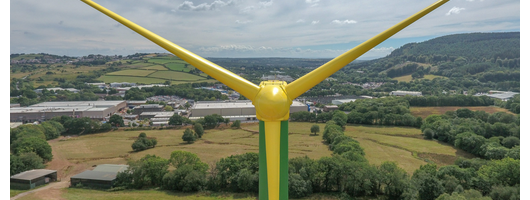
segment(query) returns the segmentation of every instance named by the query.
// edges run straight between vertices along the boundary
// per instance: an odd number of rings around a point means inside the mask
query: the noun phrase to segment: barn
[[[13,189],[32,189],[38,186],[52,182],[57,180],[57,171],[55,170],[39,169],[36,169],[27,171],[11,176],[10,181],[10,188]]]
[[[117,174],[124,171],[128,168],[128,165],[101,164],[103,165],[98,165],[95,169],[91,170],[87,170],[81,173],[71,177],[70,182],[70,186],[72,187],[76,186],[80,184],[84,186],[100,188],[104,188],[108,189],[111,188],[115,181]]]

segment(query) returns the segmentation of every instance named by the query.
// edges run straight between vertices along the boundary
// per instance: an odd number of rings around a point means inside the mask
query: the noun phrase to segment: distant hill
[[[476,33],[458,34],[443,36],[419,43],[409,43],[393,51],[389,56],[390,57],[417,55],[435,55],[460,56],[468,58],[492,58],[511,59],[520,57],[520,32],[507,32],[505,33]]]
[[[395,50],[389,55],[385,57],[361,63],[351,64],[345,69],[346,73],[358,70],[367,71],[375,73],[386,73],[391,77],[396,77],[410,74],[418,70],[414,67],[410,67],[405,70],[400,70],[401,66],[406,66],[408,62],[415,63],[426,66],[433,66],[432,69],[426,70],[425,74],[429,73],[447,77],[458,77],[494,71],[517,71],[514,77],[519,73],[520,63],[520,32],[507,32],[505,33],[472,33],[448,35],[436,38],[423,42],[406,44]],[[392,72],[391,76],[388,72]]]

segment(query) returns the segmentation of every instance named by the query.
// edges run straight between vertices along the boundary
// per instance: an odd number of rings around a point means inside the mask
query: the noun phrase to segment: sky
[[[341,54],[435,2],[434,0],[295,0],[284,1],[272,0],[100,0],[95,2],[153,32],[203,57],[287,57],[310,58],[332,58]],[[10,53],[45,53],[72,56],[81,56],[91,54],[114,55],[128,55],[136,53],[162,53],[167,51],[89,6],[78,0],[48,0],[44,1],[26,0],[11,0],[10,5]],[[448,34],[479,32],[501,32],[520,31],[520,0],[452,0],[392,37],[358,59],[372,59],[386,56],[393,50],[407,43],[420,42]]]

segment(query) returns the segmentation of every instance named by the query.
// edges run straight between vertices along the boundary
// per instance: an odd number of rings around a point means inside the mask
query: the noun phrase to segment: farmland
[[[164,83],[165,80],[156,78],[142,77],[122,76],[111,76],[105,75],[103,76],[102,76],[97,79],[106,83],[117,82],[129,82],[136,83],[149,84],[160,83]]]
[[[135,76],[144,77],[148,76],[148,75],[156,72],[156,70],[120,70],[122,71],[118,71],[105,74],[107,75],[116,76]]]
[[[413,80],[412,75],[404,75],[406,76],[402,76],[393,78],[393,80],[396,80],[402,82],[409,82]],[[435,78],[446,78],[446,77],[434,75],[424,75],[424,77],[419,79],[424,79],[433,80]]]
[[[445,107],[410,107],[410,111],[413,116],[418,117],[418,116],[424,118],[428,117],[430,115],[435,114],[439,115],[444,114],[448,111],[455,111],[462,108],[467,108],[473,111],[484,111],[488,113],[503,112],[514,114],[508,110],[503,108],[491,106],[487,106],[467,107],[447,106]]]
[[[202,79],[206,79],[205,78],[191,74],[187,73],[171,71],[157,71],[157,72],[150,74],[148,77],[164,79],[172,80],[185,81],[194,81]]]
[[[125,164],[127,159],[137,160],[148,154],[154,154],[168,159],[171,152],[177,150],[189,151],[198,155],[205,163],[212,163],[231,155],[249,152],[258,152],[258,134],[252,132],[258,131],[258,123],[244,124],[241,129],[236,130],[228,129],[215,129],[207,130],[201,139],[192,144],[187,144],[182,141],[183,129],[132,131],[125,131],[119,130],[106,133],[81,136],[58,142],[53,144],[53,148],[61,152],[65,158],[72,162],[85,163],[90,166],[97,164],[110,163]],[[371,164],[380,164],[384,161],[396,161],[400,167],[411,173],[421,165],[426,164],[426,158],[435,163],[441,165],[451,164],[458,156],[471,157],[449,145],[433,141],[421,140],[421,130],[414,128],[371,126],[348,125],[345,130],[345,134],[358,140],[366,153],[366,157]],[[314,123],[290,122],[289,127],[289,158],[307,155],[314,160],[324,156],[330,156],[331,152],[322,141],[322,132],[317,136],[311,136],[309,128]],[[131,144],[140,132],[146,132],[149,137],[155,137],[159,141],[157,147],[140,152],[131,152]],[[321,131],[323,131],[325,124],[320,123]]]

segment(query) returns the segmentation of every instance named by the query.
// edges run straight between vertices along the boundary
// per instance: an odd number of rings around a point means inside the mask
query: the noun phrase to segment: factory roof
[[[25,180],[31,180],[57,172],[56,170],[39,169],[36,169],[27,171],[11,176],[12,179]]]
[[[44,102],[32,105],[29,107],[66,107],[86,106],[107,107],[116,106],[119,104],[124,102],[126,101],[121,100],[118,100],[114,101],[62,101],[48,102]]]
[[[257,116],[255,115],[238,115],[236,116],[223,116],[223,118],[230,118],[228,119],[233,118],[254,118]],[[189,117],[190,120],[196,120],[201,118],[205,118],[203,117]]]
[[[227,108],[254,108],[254,106],[250,100],[238,100],[236,101],[199,101],[195,103],[192,109],[198,109]],[[291,107],[296,106],[306,106],[306,105],[302,103],[297,101],[293,101]]]
[[[160,116],[157,118],[165,116],[170,116],[170,117],[174,115],[176,113],[171,111],[167,111],[165,112],[143,112],[139,115],[149,115]]]

